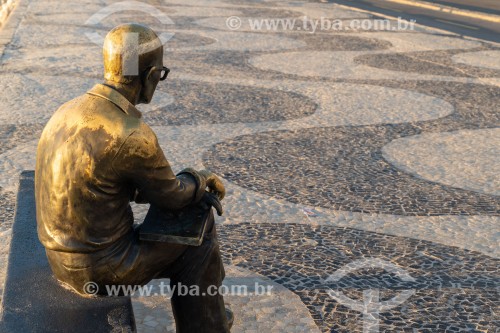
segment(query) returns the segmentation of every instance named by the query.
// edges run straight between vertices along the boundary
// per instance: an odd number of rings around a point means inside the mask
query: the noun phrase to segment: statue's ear
[[[143,77],[141,77],[143,84],[149,80],[150,80],[152,76],[156,69],[154,66],[143,72]]]

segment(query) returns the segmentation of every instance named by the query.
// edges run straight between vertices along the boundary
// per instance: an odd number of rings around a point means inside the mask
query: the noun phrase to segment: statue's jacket
[[[195,171],[187,171],[175,176],[151,128],[142,120],[140,112],[122,95],[111,87],[99,84],[85,94],[61,106],[54,114],[45,127],[38,145],[35,178],[38,234],[40,240],[47,250],[49,261],[54,269],[56,265],[77,269],[92,266],[104,261],[129,243],[133,233],[133,215],[130,204],[132,200],[147,202],[168,209],[177,209],[197,200],[203,195],[205,186]]]

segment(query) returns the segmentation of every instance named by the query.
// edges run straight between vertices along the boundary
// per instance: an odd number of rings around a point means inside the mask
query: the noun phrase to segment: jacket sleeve
[[[136,193],[135,198],[137,202],[148,202],[166,209],[179,209],[193,202],[199,201],[205,192],[206,185],[204,180],[194,169],[185,169],[176,176],[173,172],[159,144],[156,136],[150,128],[145,124],[141,123],[140,127],[129,135],[113,159],[112,166],[117,175],[125,181],[134,185],[136,189]]]

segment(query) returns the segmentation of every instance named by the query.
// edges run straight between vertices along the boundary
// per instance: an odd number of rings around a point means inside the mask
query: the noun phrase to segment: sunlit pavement
[[[131,21],[146,23],[159,32],[174,34],[166,43],[165,65],[172,69],[168,80],[160,86],[151,106],[140,106],[145,120],[154,130],[175,171],[185,166],[210,169],[223,177],[228,187],[224,216],[218,219],[218,230],[227,270],[226,285],[264,283],[275,287],[270,295],[229,295],[225,298],[236,314],[234,332],[362,332],[363,328],[387,332],[494,332],[499,325],[494,311],[498,309],[500,154],[499,105],[500,99],[500,47],[419,26],[398,30],[395,20],[388,30],[380,30],[371,14],[331,4],[267,1],[155,1],[133,2],[97,1],[69,2],[23,0],[0,35],[4,50],[0,63],[0,252],[0,270],[5,267],[19,173],[34,168],[37,140],[46,121],[59,105],[91,88],[102,76],[100,39],[112,26]],[[134,309],[139,332],[174,331],[169,302],[162,296],[134,297]],[[134,206],[137,223],[143,219],[148,207]],[[268,26],[272,19],[288,19],[291,26]]]

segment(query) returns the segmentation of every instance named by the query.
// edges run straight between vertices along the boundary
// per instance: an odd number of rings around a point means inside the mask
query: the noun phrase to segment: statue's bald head
[[[140,76],[149,67],[156,66],[162,68],[163,48],[161,41],[155,32],[151,29],[143,25],[131,23],[132,24],[124,24],[116,27],[107,34],[103,47],[104,61],[104,72],[106,80],[118,83],[127,84],[132,82]]]

